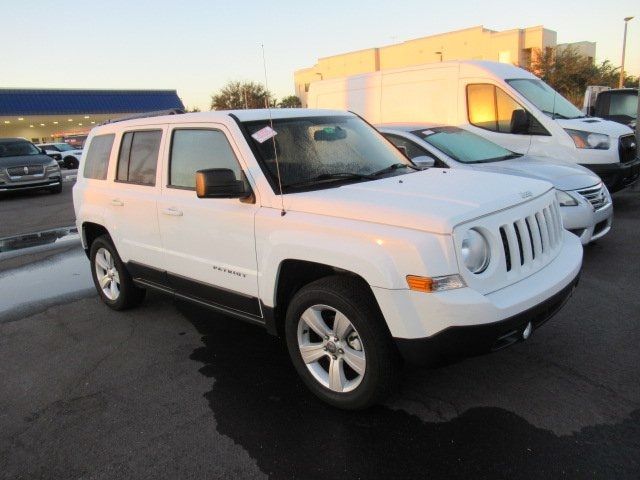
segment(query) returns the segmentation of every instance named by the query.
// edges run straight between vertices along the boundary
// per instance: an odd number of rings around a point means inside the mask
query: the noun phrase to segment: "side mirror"
[[[529,115],[525,110],[521,109],[517,109],[512,112],[512,115],[510,125],[510,129],[511,133],[518,134],[526,134],[529,132],[530,124],[530,119]]]
[[[429,156],[424,155],[420,156],[417,156],[410,160],[417,166],[423,168],[427,168],[434,167],[435,165],[435,159]]]
[[[211,169],[201,170],[196,172],[196,193],[199,198],[244,198],[250,196],[251,192],[246,186],[245,182],[241,180],[237,180],[234,172],[230,169],[218,168],[220,169]]]
[[[45,149],[43,148],[40,149],[40,150],[42,154],[48,155],[47,154],[47,153]]]
[[[400,145],[396,145],[396,147],[405,157],[409,158],[408,156],[408,152],[406,146]]]

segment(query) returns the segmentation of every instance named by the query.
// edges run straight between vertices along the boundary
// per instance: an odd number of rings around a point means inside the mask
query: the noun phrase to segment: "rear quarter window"
[[[94,136],[90,143],[86,154],[83,174],[85,178],[101,180],[106,180],[110,156],[115,136],[114,134],[100,135]]]

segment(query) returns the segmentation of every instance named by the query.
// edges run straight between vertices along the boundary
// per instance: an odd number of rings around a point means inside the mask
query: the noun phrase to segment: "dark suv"
[[[62,181],[60,168],[57,162],[30,142],[20,138],[0,138],[0,192],[17,190],[40,189],[45,188],[54,193],[60,193],[62,189]]]

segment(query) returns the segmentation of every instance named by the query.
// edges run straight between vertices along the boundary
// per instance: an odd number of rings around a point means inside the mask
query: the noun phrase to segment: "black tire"
[[[125,310],[136,306],[140,304],[144,298],[146,290],[138,287],[134,284],[132,278],[118,254],[108,235],[102,235],[94,240],[90,247],[90,257],[92,277],[97,291],[102,300],[106,305],[115,310]],[[96,264],[96,257],[101,248],[108,251],[113,259],[113,263],[119,278],[119,295],[114,299],[108,298],[99,283]]]
[[[62,191],[62,183],[60,183],[60,184],[53,187],[49,188],[49,192],[53,194],[60,194]]]
[[[317,280],[300,289],[293,297],[288,307],[285,322],[285,332],[287,347],[294,366],[309,389],[318,397],[334,407],[350,410],[363,409],[380,402],[387,396],[395,385],[396,373],[401,363],[399,355],[375,299],[367,285],[359,279],[347,276],[336,275]],[[350,392],[337,392],[325,386],[313,376],[303,360],[298,343],[298,324],[303,313],[313,305],[326,305],[344,314],[357,332],[366,358],[366,367],[359,384]]]
[[[77,169],[79,165],[79,161],[74,157],[69,156],[64,158],[64,164],[66,168],[71,169]]]

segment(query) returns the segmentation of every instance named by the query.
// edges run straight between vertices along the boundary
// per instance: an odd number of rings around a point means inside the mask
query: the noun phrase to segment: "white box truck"
[[[419,123],[428,122],[458,126],[476,133],[517,153],[551,157],[569,161],[586,166],[599,175],[612,192],[633,184],[640,176],[640,163],[633,131],[625,125],[596,118],[589,118],[558,93],[533,74],[512,65],[486,61],[454,61],[381,71],[347,77],[317,81],[309,85],[308,108],[329,108],[351,110],[374,124],[402,122]]]

